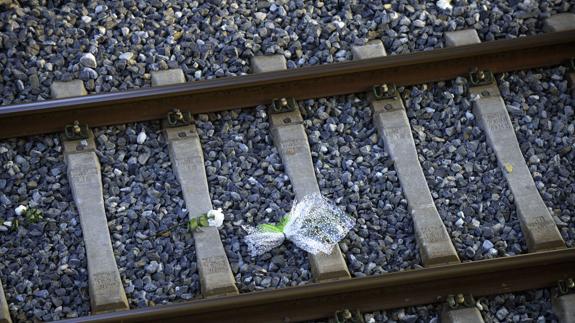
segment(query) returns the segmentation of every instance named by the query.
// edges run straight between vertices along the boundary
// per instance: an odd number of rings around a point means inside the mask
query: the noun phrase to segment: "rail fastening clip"
[[[494,82],[494,77],[493,73],[489,70],[480,70],[476,68],[474,68],[470,73],[469,71],[468,79],[470,83],[470,86],[477,86],[486,85],[490,84]]]
[[[336,311],[335,314],[335,318],[330,322],[341,323],[365,323],[365,322],[362,315],[359,310],[355,310],[343,309],[344,310]]]
[[[89,129],[88,125],[84,124],[80,124],[79,121],[75,120],[73,124],[66,125],[64,129],[64,134],[66,139],[71,141],[78,140],[84,140],[89,138]]]
[[[287,98],[279,98],[273,99],[270,111],[270,113],[282,113],[295,111],[300,108],[299,107],[294,97],[291,97]]]
[[[168,112],[167,117],[167,126],[171,128],[183,126],[187,126],[191,124],[193,119],[190,111],[183,112],[179,109],[175,109],[172,111]]]
[[[374,86],[372,88],[372,93],[373,97],[377,100],[392,99],[396,97],[397,95],[397,88],[395,84],[391,83],[392,84],[385,84]]]

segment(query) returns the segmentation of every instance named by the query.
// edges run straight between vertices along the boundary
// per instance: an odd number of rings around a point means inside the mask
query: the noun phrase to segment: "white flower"
[[[19,205],[15,210],[15,212],[17,216],[21,216],[23,214],[27,211],[27,207],[23,205]]]
[[[216,210],[212,209],[207,213],[209,226],[217,227],[221,227],[223,223],[224,219],[224,215],[221,208],[219,208]]]
[[[139,144],[143,144],[147,138],[147,135],[146,134],[143,130],[138,134],[137,139],[137,143]]]

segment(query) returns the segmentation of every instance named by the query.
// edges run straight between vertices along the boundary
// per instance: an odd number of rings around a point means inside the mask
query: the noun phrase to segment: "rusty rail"
[[[444,301],[446,295],[460,293],[469,293],[475,296],[483,296],[552,286],[559,280],[575,276],[575,249],[571,248],[556,251],[542,252],[494,259],[406,271],[340,281],[256,292],[213,299],[207,299],[178,304],[168,305],[90,316],[69,320],[62,322],[146,322],[151,321],[168,322],[292,322],[329,317],[337,310],[348,308],[369,311],[396,308]]]
[[[144,88],[131,91],[45,101],[0,107],[0,138],[6,138],[62,131],[64,125],[77,120],[93,127],[164,118],[171,109],[176,108],[194,113],[209,112],[267,104],[275,97],[292,97],[303,99],[362,92],[376,84],[391,83],[410,85],[450,79],[463,75],[473,68],[489,69],[496,73],[561,64],[568,59],[575,56],[575,31],[560,32],[430,51],[295,69],[284,71],[224,78],[155,88]]]

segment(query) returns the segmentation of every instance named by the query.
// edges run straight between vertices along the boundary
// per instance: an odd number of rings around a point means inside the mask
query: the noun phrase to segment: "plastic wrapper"
[[[243,227],[248,233],[245,239],[252,256],[258,256],[279,246],[287,239],[291,241],[298,247],[315,255],[320,253],[331,254],[335,245],[346,236],[349,231],[355,224],[355,219],[344,212],[318,193],[307,195],[302,201],[294,202],[290,213],[277,225],[262,224],[256,227]]]

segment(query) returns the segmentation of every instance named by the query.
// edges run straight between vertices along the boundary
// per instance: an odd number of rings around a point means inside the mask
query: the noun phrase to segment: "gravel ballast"
[[[534,70],[503,75],[498,83],[502,94],[516,131],[520,146],[541,195],[554,218],[557,225],[568,247],[575,247],[575,116],[574,112],[575,102],[569,90],[566,78],[568,71],[563,67],[544,70]]]
[[[166,237],[155,235],[178,224],[187,222],[187,214],[180,187],[172,170],[166,142],[161,130],[159,121],[134,125],[106,127],[95,129],[94,133],[102,170],[102,177],[104,189],[104,200],[112,242],[117,262],[128,299],[131,307],[142,307],[181,301],[185,301],[201,296],[193,238],[184,226],[174,229]],[[138,144],[138,137],[143,138],[142,131],[146,134],[146,140]]]
[[[465,91],[465,79],[459,79],[452,82],[433,84],[425,89],[421,86],[410,87],[404,90],[403,96],[420,160],[429,187],[439,212],[462,261],[474,260],[519,254],[527,251],[510,190],[501,170],[498,166],[496,157],[486,140],[485,135],[472,111],[472,103]]]
[[[357,221],[355,227],[339,244],[352,275],[358,277],[397,271],[419,267],[420,261],[415,239],[412,220],[407,211],[407,203],[403,194],[393,162],[385,151],[383,141],[379,137],[373,124],[371,107],[367,101],[357,96],[340,96],[302,102],[302,111],[306,114],[304,120],[320,189],[323,195],[331,199]]]
[[[68,183],[61,145],[58,136],[49,136],[6,140],[0,142],[0,215],[0,274],[12,318],[16,321],[49,321],[88,315],[90,310],[88,291],[88,278],[86,256],[79,216],[75,207]],[[17,216],[15,210],[20,204],[43,212],[43,219],[36,223],[28,223],[23,215]],[[19,227],[13,230],[10,225],[19,220]]]
[[[375,39],[383,39],[388,55],[427,50],[444,46],[443,32],[469,28],[476,28],[482,41],[541,33],[544,19],[555,13],[574,11],[570,1],[456,1],[443,9],[434,2],[401,0],[390,4],[384,1],[324,2],[309,3],[301,0],[263,1],[152,1],[130,0],[112,2],[102,1],[80,2],[33,0],[21,8],[3,9],[0,15],[0,65],[3,71],[0,81],[1,105],[47,99],[52,81],[83,80],[90,94],[150,86],[150,71],[181,67],[189,81],[249,73],[249,59],[254,55],[281,54],[287,58],[289,68],[351,60],[351,47]]]
[[[243,238],[248,234],[241,226],[255,226],[262,223],[276,223],[290,210],[295,197],[288,177],[285,173],[281,158],[272,141],[266,110],[261,107],[255,109],[236,110],[215,114],[204,114],[197,117],[196,124],[203,148],[209,187],[214,208],[222,208],[226,219],[219,232],[240,292],[245,292],[269,288],[275,288],[305,284],[311,281],[312,276],[306,252],[296,247],[288,241],[281,246],[258,257],[251,257]]]
[[[475,27],[482,42],[542,33],[544,19],[558,12],[575,12],[575,6],[568,1],[455,1],[445,9],[434,2],[394,1],[323,1],[282,0],[194,1],[156,0],[91,1],[31,0],[21,8],[0,7],[0,106],[49,99],[51,82],[81,79],[89,94],[121,91],[151,86],[151,71],[181,68],[189,81],[248,74],[251,56],[283,54],[289,69],[352,60],[351,47],[382,38],[389,56],[444,47],[443,32]],[[58,136],[48,136],[0,141],[0,275],[14,320],[56,320],[90,314],[85,250],[79,220],[71,195]],[[184,227],[172,230],[167,236],[156,237],[157,233],[187,220],[186,207],[171,164],[159,121],[94,129],[102,171],[105,205],[113,248],[131,308],[192,300],[201,296],[193,237]],[[320,191],[359,222],[339,245],[354,278],[421,267],[411,220],[394,167],[373,125],[371,109],[362,94],[304,101],[300,102]],[[471,108],[463,79],[426,86],[401,88],[423,170],[441,216],[462,261],[468,261],[520,254],[527,251],[509,188]],[[208,182],[214,208],[222,208],[226,218],[219,232],[240,292],[307,284],[313,280],[307,254],[289,242],[261,256],[251,257],[244,242],[245,226],[277,222],[290,210],[295,194],[272,140],[265,107],[195,116],[205,158]],[[539,189],[568,246],[575,247],[575,122],[573,98],[567,89],[565,67],[506,74],[497,78],[525,157]],[[494,321],[553,320],[547,290],[487,298],[484,315]],[[391,320],[402,322],[438,321],[439,309],[432,305],[366,315],[370,323]],[[24,224],[14,231],[7,225],[16,218],[14,210],[20,203],[43,211],[44,219],[37,224]],[[144,132],[147,138],[139,143],[139,133]]]

